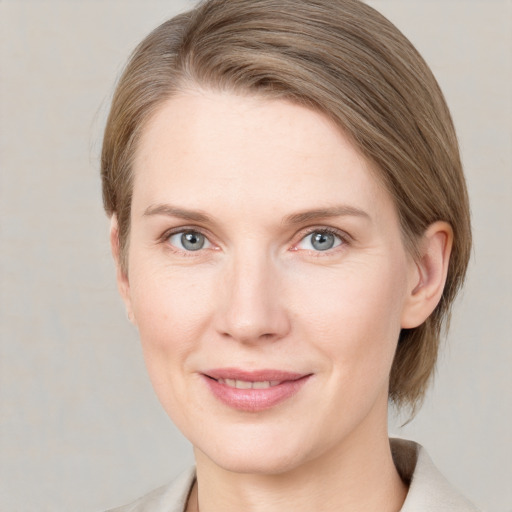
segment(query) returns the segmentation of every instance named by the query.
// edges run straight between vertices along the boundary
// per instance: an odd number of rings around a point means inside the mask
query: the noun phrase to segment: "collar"
[[[424,448],[420,445],[414,442],[402,439],[391,438],[390,442],[393,459],[398,472],[402,478],[409,486],[408,494],[400,512],[475,512],[479,511],[474,506],[453,488],[435,466]]]

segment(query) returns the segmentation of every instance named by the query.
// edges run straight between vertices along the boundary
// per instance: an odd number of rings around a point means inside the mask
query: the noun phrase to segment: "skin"
[[[422,257],[415,261],[404,248],[396,210],[389,194],[379,185],[370,166],[341,131],[319,113],[288,102],[194,88],[167,100],[146,126],[134,163],[135,174],[127,273],[118,265],[118,283],[130,317],[139,330],[147,368],[156,392],[167,413],[194,446],[198,483],[190,496],[188,511],[367,510],[398,511],[407,493],[391,459],[387,430],[387,402],[389,374],[401,327],[419,326],[435,307],[442,293],[452,238],[450,227],[440,222],[431,226],[422,240]],[[312,375],[296,395],[269,409],[258,412],[238,411],[217,400],[204,383],[203,371],[230,366],[247,370],[272,368]],[[319,252],[312,244],[311,231],[327,228],[336,231],[333,248]],[[193,230],[205,235],[205,247],[189,252],[180,244],[182,231]],[[303,216],[290,222],[294,214],[343,207],[340,215]],[[112,220],[111,240],[114,256],[119,263],[116,216]],[[209,217],[184,220],[176,208]]]

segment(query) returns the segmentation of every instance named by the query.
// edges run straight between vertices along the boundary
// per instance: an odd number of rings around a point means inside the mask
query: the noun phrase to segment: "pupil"
[[[312,244],[314,248],[318,250],[323,251],[327,250],[333,247],[334,243],[334,235],[327,233],[314,233],[312,240]]]
[[[198,233],[190,232],[188,233],[184,233],[181,237],[181,241],[184,248],[188,250],[194,251],[198,250],[202,248],[204,244],[204,236]]]

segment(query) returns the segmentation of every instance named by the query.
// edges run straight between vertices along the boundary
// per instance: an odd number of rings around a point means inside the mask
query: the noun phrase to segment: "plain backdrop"
[[[0,0],[1,85],[0,200],[0,510],[7,512],[89,512],[122,504],[169,480],[192,462],[190,447],[167,418],[154,395],[145,372],[136,332],[128,322],[117,294],[108,243],[108,224],[101,207],[98,157],[103,126],[114,84],[131,49],[151,28],[193,3],[184,0],[104,1]],[[512,320],[512,2],[503,0],[375,0],[370,3],[390,18],[415,44],[431,66],[445,92],[458,129],[472,204],[475,245],[467,286],[456,307],[450,334],[441,354],[436,379],[423,408],[414,421],[400,429],[403,418],[390,418],[391,433],[421,441],[450,481],[479,506],[490,512],[512,511]]]

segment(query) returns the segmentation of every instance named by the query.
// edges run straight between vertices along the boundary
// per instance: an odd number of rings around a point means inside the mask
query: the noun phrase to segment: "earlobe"
[[[401,328],[414,328],[423,323],[434,310],[441,299],[447,277],[449,261],[453,242],[453,231],[449,223],[438,221],[429,226],[422,238],[420,245],[420,257],[414,261],[415,267],[411,280],[402,315]]]
[[[119,236],[119,229],[117,217],[114,213],[111,218],[110,231],[110,241],[112,256],[113,256],[116,268],[116,278],[119,292],[125,304],[127,317],[134,325],[135,321],[130,296],[130,289],[128,277],[121,263],[121,258]]]

